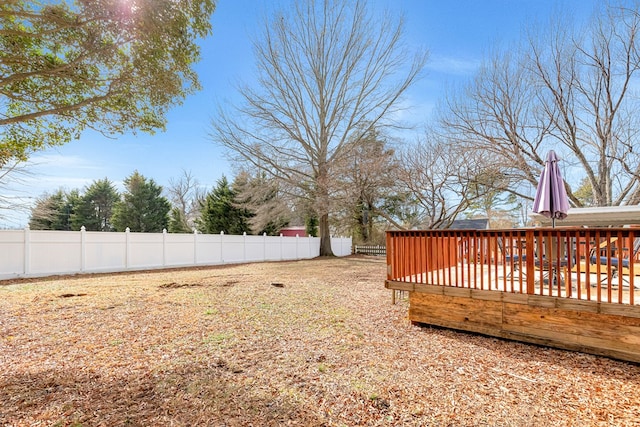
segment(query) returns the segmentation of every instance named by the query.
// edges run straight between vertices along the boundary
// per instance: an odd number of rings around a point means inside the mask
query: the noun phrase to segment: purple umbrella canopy
[[[569,208],[569,203],[563,179],[558,166],[558,158],[554,151],[549,151],[545,165],[540,177],[536,192],[532,210],[548,218],[551,218],[553,226],[555,226],[555,219],[566,219]]]

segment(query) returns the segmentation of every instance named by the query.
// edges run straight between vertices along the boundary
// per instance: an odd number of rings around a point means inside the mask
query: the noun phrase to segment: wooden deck
[[[389,232],[387,236],[388,289],[409,291],[409,317],[412,322],[437,325],[511,339],[592,353],[640,363],[640,302],[636,294],[640,281],[640,266],[637,262],[638,244],[637,229],[567,229],[488,230],[478,231],[441,230]]]

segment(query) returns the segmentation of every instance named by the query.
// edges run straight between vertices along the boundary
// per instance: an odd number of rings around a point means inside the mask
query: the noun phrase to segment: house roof
[[[488,229],[488,218],[482,218],[480,219],[470,219],[454,220],[448,229],[469,229],[473,230],[478,229]]]

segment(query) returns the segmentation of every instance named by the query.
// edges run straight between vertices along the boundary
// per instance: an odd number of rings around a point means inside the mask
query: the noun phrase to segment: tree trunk
[[[329,213],[325,213],[320,216],[319,221],[320,250],[319,256],[334,256],[331,246],[331,239],[329,225]]]

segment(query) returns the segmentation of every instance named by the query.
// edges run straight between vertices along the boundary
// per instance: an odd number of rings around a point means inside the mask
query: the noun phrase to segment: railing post
[[[534,230],[530,229],[525,231],[526,253],[526,268],[527,272],[526,277],[526,293],[532,296],[535,292],[535,249],[534,238],[535,240]]]
[[[386,251],[387,273],[387,281],[392,280],[392,269],[393,251],[391,234],[388,230],[386,233]],[[395,291],[396,290],[392,289],[392,304],[395,304]]]

